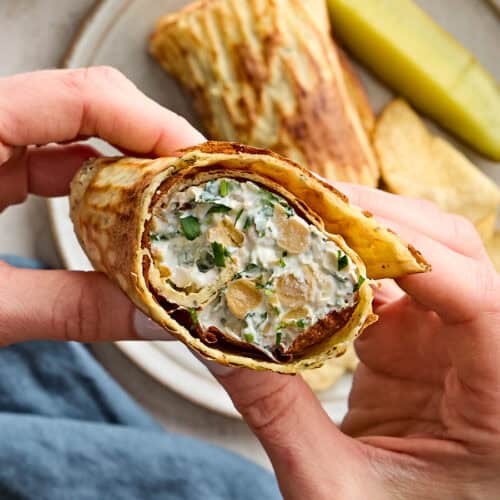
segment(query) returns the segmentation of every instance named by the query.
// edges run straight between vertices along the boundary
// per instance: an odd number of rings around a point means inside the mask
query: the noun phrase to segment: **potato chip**
[[[487,240],[493,234],[497,208],[500,201],[500,193],[496,184],[471,163],[466,156],[440,137],[434,136],[429,132],[420,118],[405,101],[398,99],[391,102],[385,109],[377,121],[374,137],[374,144],[376,152],[379,157],[383,181],[391,192],[415,198],[420,198],[432,201],[445,211],[461,215],[470,220],[479,230],[483,239]]]
[[[331,387],[347,372],[355,370],[359,362],[353,347],[352,346],[348,348],[345,354],[337,358],[333,358],[327,361],[323,366],[319,368],[301,371],[301,375],[314,392],[322,392],[329,389]]]

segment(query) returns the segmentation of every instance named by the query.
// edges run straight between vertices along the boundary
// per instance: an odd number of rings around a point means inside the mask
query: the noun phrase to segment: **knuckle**
[[[435,202],[429,200],[423,199],[411,199],[414,204],[415,204],[415,208],[421,213],[434,214],[441,212],[441,210]]]
[[[68,86],[84,94],[87,89],[102,85],[121,86],[126,82],[128,82],[127,78],[118,70],[111,66],[92,66],[90,67],[66,70],[63,79]]]
[[[477,310],[482,311],[500,311],[500,276],[495,270],[483,263],[477,263],[476,266],[475,273],[477,286],[476,291],[476,301]]]
[[[450,228],[451,236],[454,240],[466,243],[472,250],[479,251],[484,246],[478,232],[472,222],[462,216],[453,214],[449,214],[447,217],[447,221]]]
[[[52,322],[54,330],[66,341],[88,342],[96,340],[101,337],[100,304],[94,291],[90,286],[90,284],[83,275],[80,282],[70,281],[62,286],[54,303],[52,314]]]
[[[290,427],[282,423],[288,420],[295,410],[295,405],[298,395],[294,382],[287,377],[283,377],[284,381],[271,391],[265,390],[255,398],[249,401],[244,401],[236,402],[237,408],[255,432],[261,437],[280,440],[279,437]]]
[[[8,346],[12,343],[11,320],[12,320],[9,305],[12,301],[12,297],[9,296],[8,285],[13,278],[12,274],[15,269],[3,261],[0,260],[0,348]]]

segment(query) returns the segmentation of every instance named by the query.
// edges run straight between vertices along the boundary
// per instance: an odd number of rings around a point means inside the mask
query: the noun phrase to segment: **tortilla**
[[[305,368],[319,366],[329,358],[340,355],[365,327],[375,320],[371,307],[372,295],[369,279],[400,276],[428,270],[429,266],[420,254],[359,209],[350,205],[346,197],[306,169],[270,151],[229,143],[208,142],[168,157],[156,159],[118,158],[99,158],[88,163],[76,174],[71,187],[71,216],[79,241],[96,269],[105,273],[120,286],[136,306],[184,343],[208,358],[223,364],[286,373],[295,373]],[[246,305],[242,297],[255,293],[253,287],[240,281],[249,279],[259,291],[262,300],[275,295],[266,285],[246,276],[254,269],[243,269],[219,241],[218,230],[205,237],[212,239],[214,254],[207,262],[220,265],[211,282],[195,288],[188,275],[185,284],[179,275],[174,285],[169,282],[172,266],[166,269],[154,259],[153,241],[162,240],[161,235],[155,237],[151,226],[155,217],[164,215],[163,208],[179,213],[187,208],[181,205],[171,206],[168,200],[199,188],[208,182],[218,182],[220,194],[227,197],[226,205],[233,202],[242,194],[221,185],[221,179],[254,185],[267,193],[273,207],[273,217],[282,217],[286,227],[300,219],[302,225],[315,228],[309,235],[319,234],[324,245],[335,245],[339,248],[338,269],[348,264],[357,280],[351,294],[349,306],[333,317],[329,314],[310,326],[294,316],[288,316],[295,327],[305,330],[281,357],[272,351],[272,359],[256,349],[249,349],[249,344],[209,328],[199,328],[205,312],[223,292],[229,292],[229,284],[240,283],[232,292],[232,307],[236,312]],[[187,239],[201,238],[200,226],[190,215],[181,218],[181,226]],[[297,292],[302,294],[302,307],[309,307],[312,300],[307,283],[315,280],[315,274],[298,278]],[[217,201],[206,215],[218,228],[226,215]],[[292,309],[296,307],[293,292],[284,290],[286,298],[281,303]],[[237,246],[240,239],[235,231],[225,235]],[[300,256],[301,248],[293,247],[283,259],[291,258],[290,253]],[[260,304],[258,296],[250,295],[253,308]],[[230,215],[237,232],[242,224],[236,224]],[[278,234],[277,241],[287,245]]]
[[[391,192],[416,198],[421,198],[432,201],[445,211],[461,215],[470,220],[476,227],[485,241],[491,237],[494,231],[497,210],[500,199],[500,193],[496,184],[471,163],[468,158],[443,139],[433,135],[427,130],[423,122],[404,100],[398,99],[391,102],[384,110],[377,122],[374,137],[374,146],[379,158],[384,183]]]
[[[345,374],[349,372],[354,372],[359,362],[354,349],[351,345],[344,355],[337,358],[333,358],[326,361],[322,367],[303,371],[301,375],[314,392],[323,392],[329,389]]]
[[[341,61],[331,35],[325,0],[292,1],[250,0],[200,0],[177,12],[160,18],[150,41],[150,51],[167,72],[177,79],[193,97],[195,106],[211,139],[235,141],[272,150],[310,168],[325,178],[376,186],[379,178],[379,169],[363,124],[369,124],[371,110],[357,77]],[[357,108],[362,112],[363,122],[358,115]]]

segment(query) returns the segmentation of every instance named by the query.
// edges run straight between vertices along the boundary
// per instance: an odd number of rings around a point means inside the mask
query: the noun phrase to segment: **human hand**
[[[398,280],[399,287],[390,281],[376,291],[375,311],[381,318],[355,342],[361,362],[355,374],[347,415],[340,429],[331,422],[315,396],[300,378],[212,366],[212,370],[231,396],[236,406],[262,443],[273,463],[285,499],[429,499],[498,498],[500,490],[500,307],[500,281],[472,224],[459,217],[442,213],[430,203],[401,198],[366,188],[343,185],[339,188],[350,196],[352,202],[374,213],[380,220],[418,248],[433,266],[431,273],[409,276]]]
[[[139,156],[157,156],[166,155],[177,149],[203,142],[204,138],[182,118],[158,105],[144,95],[118,71],[108,67],[97,67],[88,69],[42,71],[0,79],[0,212],[8,206],[23,201],[29,193],[45,196],[67,195],[72,176],[86,159],[99,155],[88,145],[68,143],[96,135],[123,150]],[[0,346],[31,339],[49,339],[89,341],[137,338],[136,325],[143,330],[154,326],[137,313],[123,293],[102,274],[64,271],[32,271],[16,269],[0,262]],[[64,144],[47,146],[48,142]]]

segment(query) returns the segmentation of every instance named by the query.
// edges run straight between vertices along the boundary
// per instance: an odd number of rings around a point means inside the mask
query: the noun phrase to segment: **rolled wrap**
[[[369,104],[360,85],[345,59],[341,57],[332,39],[325,0],[201,0],[160,19],[150,41],[150,51],[160,64],[192,94],[195,106],[211,139],[239,142],[272,150],[312,169],[324,178],[376,186],[379,176],[379,169],[363,124],[368,125],[373,119]]]
[[[375,319],[371,309],[372,291],[369,282],[360,280],[353,306],[337,325],[325,319],[307,327],[302,342],[284,356],[272,359],[247,345],[220,337],[214,341],[205,331],[201,331],[193,312],[200,314],[216,299],[220,291],[235,283],[236,274],[242,271],[233,262],[221,271],[216,281],[191,293],[185,293],[161,280],[152,254],[151,227],[153,214],[162,200],[168,200],[192,186],[198,186],[221,179],[250,182],[284,200],[275,210],[282,210],[282,206],[290,206],[308,224],[320,231],[324,239],[335,243],[353,264],[356,274],[368,278],[389,278],[428,270],[429,266],[417,251],[403,242],[394,234],[380,227],[373,217],[368,217],[359,209],[350,205],[346,197],[306,169],[270,151],[229,143],[207,142],[169,157],[156,159],[116,158],[100,158],[85,164],[75,177],[71,186],[71,216],[79,241],[95,268],[105,273],[120,286],[136,306],[180,340],[206,357],[222,364],[288,373],[319,366],[330,357],[341,355],[356,336]]]

